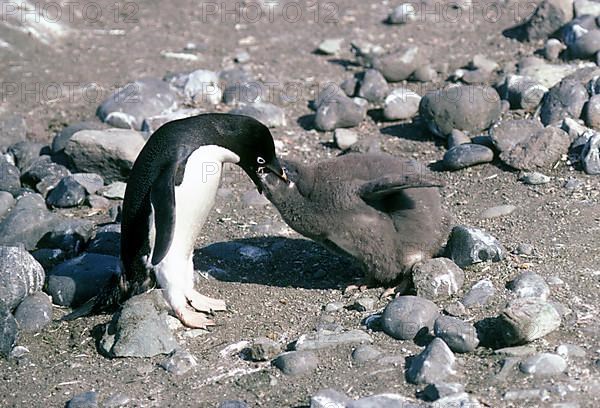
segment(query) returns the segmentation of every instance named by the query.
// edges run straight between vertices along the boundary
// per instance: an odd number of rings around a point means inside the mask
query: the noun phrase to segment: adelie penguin
[[[447,238],[450,219],[442,208],[439,188],[443,185],[424,165],[412,160],[404,160],[382,153],[362,154],[353,153],[307,165],[293,161],[282,162],[289,180],[287,181],[270,174],[261,175],[265,195],[273,203],[289,226],[299,233],[321,244],[335,253],[351,257],[363,268],[368,285],[378,284],[391,287],[397,284],[406,284],[414,265],[439,254]]]
[[[151,135],[135,162],[129,177],[123,203],[121,231],[121,251],[122,273],[110,289],[103,292],[66,318],[70,320],[89,313],[104,310],[153,287],[156,280],[177,317],[188,327],[205,327],[214,323],[204,313],[225,309],[225,302],[201,295],[194,288],[193,250],[195,242],[214,203],[224,163],[234,163],[240,166],[261,190],[261,174],[272,173],[284,181],[286,176],[276,157],[273,139],[268,128],[256,120],[246,116],[214,113],[173,121],[164,125]]]

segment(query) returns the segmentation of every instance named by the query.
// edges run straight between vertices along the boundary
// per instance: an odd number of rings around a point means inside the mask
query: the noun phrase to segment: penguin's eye
[[[264,165],[266,163],[265,159],[261,157],[257,157],[257,163],[260,165]]]

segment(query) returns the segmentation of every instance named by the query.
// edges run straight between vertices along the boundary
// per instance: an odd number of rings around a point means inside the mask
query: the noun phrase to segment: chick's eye
[[[257,163],[260,165],[264,165],[266,163],[265,159],[261,157],[257,157]]]

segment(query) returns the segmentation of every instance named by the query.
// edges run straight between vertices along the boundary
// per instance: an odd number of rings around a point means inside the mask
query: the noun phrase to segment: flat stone
[[[485,210],[481,213],[481,218],[485,219],[496,218],[507,216],[513,213],[517,208],[516,206],[507,204],[508,205],[501,205],[489,208]]]
[[[196,358],[189,352],[185,350],[178,349],[173,352],[164,360],[160,364],[166,371],[174,375],[179,376],[185,374],[191,370],[198,365]]]
[[[559,355],[548,353],[541,353],[530,357],[520,363],[519,368],[524,374],[532,374],[537,376],[556,375],[561,373],[567,369],[567,362]]]
[[[446,152],[443,158],[443,162],[445,167],[450,170],[457,170],[483,163],[488,163],[492,161],[494,157],[494,152],[489,148],[485,146],[476,144],[466,143],[451,148]]]
[[[315,370],[319,362],[317,356],[311,351],[291,351],[282,354],[273,360],[273,365],[282,371],[285,375],[298,375],[307,374]]]
[[[372,343],[372,339],[371,336],[362,330],[355,329],[339,333],[324,331],[318,331],[314,333],[301,335],[296,341],[294,346],[295,350],[314,350],[350,344]]]
[[[494,350],[494,354],[512,357],[521,357],[528,356],[532,355],[536,353],[535,347],[531,346],[515,346],[513,347],[506,347]]]
[[[540,185],[549,183],[552,179],[550,177],[538,172],[523,172],[519,177],[519,181],[521,181],[525,184],[530,185]]]
[[[368,344],[358,346],[352,353],[353,360],[359,363],[365,363],[365,362],[377,359],[382,356],[382,351],[378,348]]]
[[[335,38],[331,39],[327,39],[321,42],[318,47],[317,50],[319,53],[327,55],[336,55],[340,53],[342,45],[344,42],[344,38]]]
[[[439,314],[438,308],[432,301],[416,296],[400,296],[391,301],[386,307],[381,318],[382,325],[384,332],[394,338],[402,340],[413,340],[420,332],[429,332],[433,327],[435,320]]]

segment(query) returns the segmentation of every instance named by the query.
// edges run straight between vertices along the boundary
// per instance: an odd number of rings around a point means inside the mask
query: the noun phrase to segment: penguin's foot
[[[226,305],[225,301],[218,299],[211,298],[207,296],[205,296],[194,290],[192,290],[185,295],[189,303],[196,311],[201,312],[206,312],[210,313],[216,311],[222,311],[226,310]]]
[[[344,296],[345,295],[351,293],[358,290],[359,292],[363,292],[368,289],[368,285],[363,283],[358,283],[360,284],[351,284],[346,287],[343,291]]]
[[[385,289],[381,295],[380,294],[380,299],[384,299],[390,297],[395,297],[401,295],[401,294],[406,292],[409,287],[411,282],[410,279],[403,279],[398,286]]]
[[[203,313],[197,312],[184,307],[184,308],[174,310],[175,314],[184,325],[190,328],[200,328],[205,329],[209,326],[213,326],[215,325],[214,321],[210,319]]]

